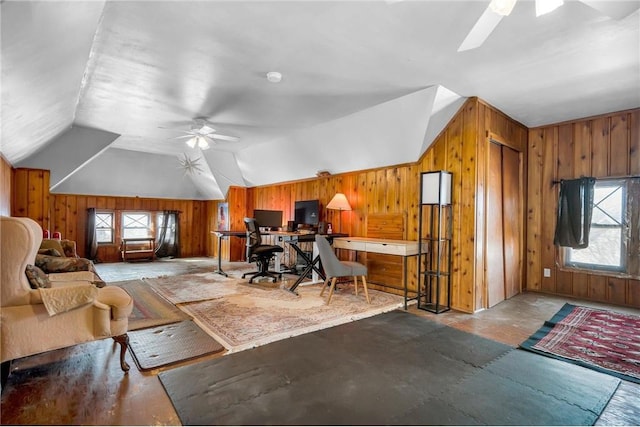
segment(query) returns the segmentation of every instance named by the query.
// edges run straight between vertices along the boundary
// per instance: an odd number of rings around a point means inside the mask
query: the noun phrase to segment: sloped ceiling
[[[511,15],[505,18],[480,48],[458,53],[458,47],[489,1],[371,1],[139,1],[55,1],[5,1],[0,4],[2,40],[2,155],[14,166],[51,168],[53,192],[200,199],[223,198],[229,185],[257,185],[313,177],[319,169],[337,173],[417,160],[468,96],[478,96],[530,127],[640,106],[640,1],[607,2],[570,0],[552,13],[536,18],[533,1],[519,0]],[[191,149],[177,139],[196,117],[207,118],[220,133],[240,137],[240,142],[220,142],[208,150]],[[200,166],[192,173],[185,174],[179,164],[186,157]],[[282,72],[281,83],[268,83],[265,77],[268,71]]]

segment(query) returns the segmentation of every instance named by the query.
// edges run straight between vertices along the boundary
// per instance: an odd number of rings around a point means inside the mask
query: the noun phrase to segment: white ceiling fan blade
[[[490,7],[487,7],[474,26],[468,34],[458,49],[458,52],[474,49],[482,45],[491,33],[497,26],[504,16],[495,13]]]
[[[617,2],[601,0],[580,0],[585,4],[614,19],[620,20],[628,16],[640,8],[640,2],[636,1],[621,2]]]
[[[186,135],[174,137],[171,139],[179,139],[192,138],[198,135],[192,134],[188,134],[190,135]]]
[[[536,17],[538,17],[547,14],[553,11],[564,4],[564,0],[535,0]]]
[[[202,125],[202,126],[198,131],[200,134],[207,135],[211,134],[215,132],[215,129],[205,124],[206,125]]]
[[[237,137],[224,135],[218,134],[209,134],[211,135],[206,135],[209,137],[222,140],[236,142],[234,141],[239,141],[239,138]]]

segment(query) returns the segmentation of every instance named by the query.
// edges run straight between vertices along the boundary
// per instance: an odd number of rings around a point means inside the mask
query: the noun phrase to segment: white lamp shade
[[[450,172],[442,171],[437,171],[435,172],[426,172],[422,173],[421,180],[422,189],[421,190],[421,204],[446,205],[451,204],[451,193],[452,175]]]
[[[349,211],[352,210],[350,205],[346,197],[343,193],[336,193],[332,200],[327,204],[326,208],[334,210],[345,210]]]

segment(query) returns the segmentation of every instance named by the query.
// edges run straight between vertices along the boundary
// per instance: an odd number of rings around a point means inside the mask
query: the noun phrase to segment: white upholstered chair
[[[124,358],[128,342],[128,318],[132,311],[133,301],[130,295],[120,287],[108,286],[98,289],[91,282],[90,272],[58,273],[47,292],[58,292],[70,300],[80,301],[77,307],[73,306],[66,311],[51,315],[51,305],[45,306],[43,299],[45,289],[32,289],[25,273],[28,264],[33,264],[43,236],[40,225],[28,218],[2,216],[0,220],[0,306],[0,353],[4,380],[9,373],[11,360],[90,341],[112,337],[121,345],[120,362],[123,372],[130,369]],[[76,292],[85,299],[74,298]]]

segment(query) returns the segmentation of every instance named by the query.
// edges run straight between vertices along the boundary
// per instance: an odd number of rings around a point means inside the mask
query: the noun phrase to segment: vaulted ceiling
[[[2,154],[13,166],[51,169],[52,192],[199,199],[222,199],[229,185],[259,185],[311,177],[321,170],[336,173],[416,161],[468,96],[478,96],[528,127],[640,107],[640,1],[569,1],[551,13],[536,18],[533,1],[520,0],[479,48],[458,52],[458,48],[490,1],[352,1],[4,1],[0,4],[2,71]],[[217,140],[209,150],[188,147],[182,137],[195,118],[205,118],[218,133],[239,137],[237,142]],[[267,82],[266,75],[270,70],[282,73],[281,83]],[[184,159],[195,162],[195,169],[184,169]]]

